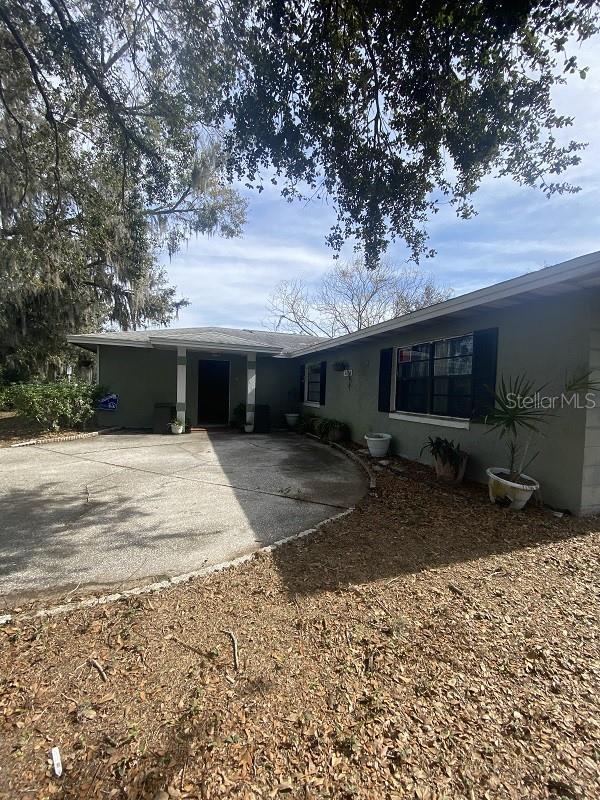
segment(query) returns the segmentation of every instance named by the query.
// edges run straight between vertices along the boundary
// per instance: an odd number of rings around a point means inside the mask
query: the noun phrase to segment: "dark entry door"
[[[198,392],[198,424],[227,424],[229,420],[229,361],[201,360],[198,363],[199,369]]]

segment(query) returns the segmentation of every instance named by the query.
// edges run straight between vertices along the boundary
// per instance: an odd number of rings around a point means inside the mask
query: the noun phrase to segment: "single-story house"
[[[391,433],[394,453],[418,460],[426,437],[439,435],[456,440],[470,455],[468,476],[484,481],[487,466],[506,466],[506,446],[484,421],[490,386],[502,379],[525,374],[537,385],[545,385],[544,395],[559,397],[569,376],[600,375],[600,251],[481,289],[332,340],[265,331],[216,328],[163,329],[70,336],[69,341],[97,352],[97,380],[119,396],[118,409],[104,413],[103,423],[139,428],[151,427],[154,403],[172,403],[181,419],[187,417],[192,425],[227,424],[235,407],[245,403],[246,423],[252,427],[256,406],[269,406],[273,422],[283,424],[283,413],[304,410],[348,423],[355,442],[369,432]],[[544,502],[580,515],[600,512],[600,392],[598,404],[588,394],[581,408],[557,403],[537,447],[539,454],[529,471],[541,482]]]

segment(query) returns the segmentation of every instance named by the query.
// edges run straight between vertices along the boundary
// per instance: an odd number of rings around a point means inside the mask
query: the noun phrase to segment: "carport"
[[[299,410],[302,388],[299,363],[284,357],[314,341],[316,337],[274,332],[217,328],[192,328],[119,332],[70,336],[68,341],[96,353],[96,381],[118,396],[117,408],[100,412],[100,424],[106,426],[122,426],[128,428],[152,428],[153,411],[156,404],[165,404],[174,408],[179,419],[194,426],[227,425],[236,410],[242,407],[248,432],[254,429],[256,404],[267,406],[276,428],[283,420],[283,414]]]

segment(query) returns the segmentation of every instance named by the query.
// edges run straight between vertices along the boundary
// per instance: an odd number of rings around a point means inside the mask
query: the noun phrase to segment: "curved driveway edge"
[[[78,610],[107,604],[131,597],[156,593],[166,589],[186,583],[196,578],[203,577],[238,566],[262,554],[270,552],[288,543],[298,540],[318,531],[321,527],[329,523],[342,518],[354,511],[354,506],[320,522],[314,527],[280,540],[271,545],[266,546],[244,556],[199,570],[172,577],[166,580],[124,590],[120,592],[91,597],[78,601],[48,607],[25,613],[0,615],[0,625],[7,624],[18,618],[19,620],[57,616]]]
[[[90,439],[0,451],[0,577],[4,602],[75,586],[122,587],[163,580],[232,561],[314,527],[331,516],[351,508],[368,490],[362,470],[336,450],[292,434],[246,436],[229,433],[197,433],[179,437],[123,433]]]

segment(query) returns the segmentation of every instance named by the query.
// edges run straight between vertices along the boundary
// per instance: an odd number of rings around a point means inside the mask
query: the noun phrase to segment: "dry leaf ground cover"
[[[13,444],[33,439],[52,438],[57,436],[57,432],[45,431],[42,426],[35,422],[26,420],[11,411],[0,411],[0,447],[7,447]],[[61,430],[60,435],[66,435],[82,432],[74,430]]]
[[[376,496],[367,497],[353,514],[323,527],[318,533],[232,569],[166,591],[50,619],[16,621],[0,630],[0,798],[135,798],[428,798],[598,798],[600,757],[598,631],[599,543],[597,521],[557,518],[535,509],[515,514],[490,506],[482,487],[437,487],[426,469],[412,465],[403,476],[381,473]],[[54,745],[60,747],[65,773],[54,778],[47,758]],[[239,670],[235,671],[229,630],[238,644]]]

